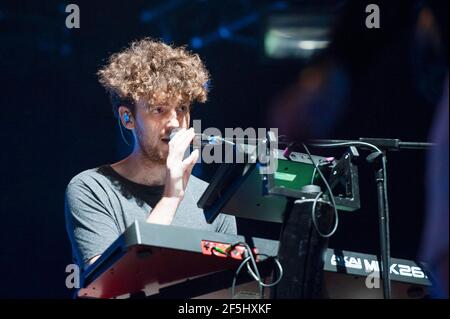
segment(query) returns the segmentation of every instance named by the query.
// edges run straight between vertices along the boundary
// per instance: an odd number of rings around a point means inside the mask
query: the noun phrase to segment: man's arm
[[[151,213],[147,218],[146,222],[151,223],[167,225],[170,225],[175,215],[177,209],[181,201],[181,199],[174,197],[162,197],[155,207],[152,209]]]
[[[85,176],[81,178],[76,178],[69,183],[66,190],[65,207],[66,227],[71,243],[74,256],[80,266],[86,266],[92,264],[111,244],[115,240],[119,237],[120,233],[118,226],[102,198],[104,190],[89,176]]]

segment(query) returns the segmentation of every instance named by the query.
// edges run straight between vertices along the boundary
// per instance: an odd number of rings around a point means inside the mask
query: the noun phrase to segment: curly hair
[[[105,66],[98,71],[99,80],[109,93],[113,107],[114,116],[118,116],[118,106],[123,105],[129,107],[134,114],[136,103],[141,99],[145,99],[149,106],[158,103],[174,100],[178,103],[191,105],[195,101],[203,103],[207,100],[209,73],[198,55],[190,52],[184,47],[173,47],[165,43],[148,38],[132,42],[130,46],[119,52],[112,55]]]

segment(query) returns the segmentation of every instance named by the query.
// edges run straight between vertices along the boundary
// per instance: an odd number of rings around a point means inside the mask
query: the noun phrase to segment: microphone
[[[195,135],[194,139],[200,140],[202,146],[209,145],[219,145],[223,143],[226,143],[231,145],[235,145],[236,144],[232,142],[225,139],[220,136],[216,136],[212,135],[209,136],[202,133],[195,133]],[[173,128],[171,132],[168,140],[172,140],[176,133],[182,129],[180,128]]]

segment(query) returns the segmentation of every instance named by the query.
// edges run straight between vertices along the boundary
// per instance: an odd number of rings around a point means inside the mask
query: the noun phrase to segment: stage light
[[[302,14],[276,13],[267,16],[265,25],[263,27],[263,44],[265,57],[271,59],[306,59],[320,51],[326,49],[329,43],[329,33],[334,19],[334,15],[330,13],[316,12],[309,10]]]

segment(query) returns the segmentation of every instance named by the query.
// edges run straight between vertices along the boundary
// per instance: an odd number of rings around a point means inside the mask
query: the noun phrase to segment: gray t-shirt
[[[135,183],[121,176],[108,165],[87,170],[75,176],[67,186],[65,200],[65,213],[67,230],[72,246],[72,250],[75,262],[84,267],[88,260],[97,255],[101,255],[135,220],[145,221],[153,208],[162,197],[164,186],[148,186]],[[184,197],[175,215],[171,225],[233,234],[237,234],[236,223],[234,216],[219,214],[212,224],[207,224],[202,209],[197,207],[197,202],[207,187],[207,183],[191,175],[188,183]]]

